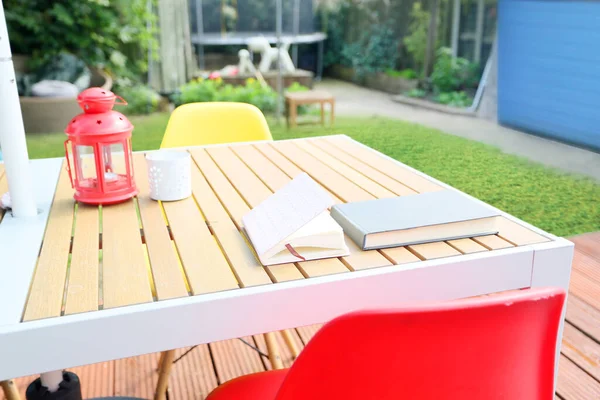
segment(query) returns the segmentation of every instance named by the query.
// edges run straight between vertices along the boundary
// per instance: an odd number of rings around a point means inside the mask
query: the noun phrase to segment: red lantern
[[[69,138],[64,142],[69,174],[75,193],[74,198],[82,203],[97,204],[112,204],[124,201],[133,197],[138,193],[134,180],[133,173],[131,141],[133,126],[124,115],[112,109],[115,104],[127,104],[122,98],[105,89],[96,87],[87,89],[80,93],[77,99],[84,112],[71,120],[65,131]],[[122,102],[116,103],[117,98]]]

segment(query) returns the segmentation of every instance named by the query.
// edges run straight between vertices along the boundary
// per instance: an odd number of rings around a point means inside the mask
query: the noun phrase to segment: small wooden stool
[[[334,121],[334,110],[335,100],[334,96],[327,92],[316,90],[309,90],[311,91],[297,92],[289,92],[285,94],[287,113],[287,120],[288,126],[294,127],[297,126],[297,108],[299,105],[312,104],[320,104],[321,112],[321,124],[325,126],[325,104],[330,103],[330,124],[333,125]]]

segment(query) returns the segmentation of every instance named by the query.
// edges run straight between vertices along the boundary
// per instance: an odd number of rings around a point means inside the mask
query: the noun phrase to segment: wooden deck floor
[[[561,359],[556,399],[571,400],[585,400],[600,399],[600,232],[573,237],[576,247]],[[171,400],[202,399],[217,385],[240,375],[270,369],[270,362],[240,340],[230,340],[196,347],[176,363],[172,371],[168,393]],[[97,364],[72,369],[81,379],[84,398],[119,395],[152,399],[157,377],[156,369],[158,353]],[[317,330],[317,326],[294,329],[292,333],[299,347],[304,345]],[[245,341],[266,353],[266,347],[262,336],[246,337]],[[285,366],[291,365],[291,357],[281,338],[278,334]],[[24,390],[33,377],[26,377],[15,380],[24,398]],[[189,349],[179,349],[177,355],[181,355]],[[0,391],[0,399],[5,399]]]

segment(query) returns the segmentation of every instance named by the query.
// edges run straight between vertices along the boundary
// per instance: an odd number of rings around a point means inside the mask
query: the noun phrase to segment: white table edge
[[[166,319],[173,320],[166,311],[189,308],[211,314],[211,310],[205,305],[223,303],[221,310],[237,298],[244,298],[238,305],[255,304],[247,299],[258,298],[264,308],[279,301],[270,299],[288,291],[309,290],[340,284],[343,292],[349,289],[356,278],[375,279],[380,284],[386,284],[390,275],[403,274],[401,284],[416,287],[427,282],[418,275],[426,276],[434,271],[444,271],[436,267],[448,266],[448,272],[463,269],[477,271],[476,265],[481,260],[497,262],[502,265],[494,274],[480,277],[485,280],[494,275],[493,281],[483,285],[474,280],[467,285],[452,280],[450,275],[445,283],[457,284],[438,294],[425,290],[419,290],[414,294],[398,296],[391,292],[390,303],[384,302],[377,298],[360,304],[378,307],[410,301],[416,301],[425,293],[427,299],[446,300],[462,297],[547,284],[568,288],[573,244],[565,239],[558,238],[498,209],[503,216],[550,239],[549,242],[499,250],[418,262],[399,266],[392,266],[297,281],[137,305],[114,309],[21,323],[20,320],[25,300],[8,310],[0,310],[0,349],[8,349],[12,356],[7,358],[18,363],[11,362],[0,364],[0,380],[24,375],[97,362],[212,341],[226,338],[213,330],[198,333],[194,323],[187,327],[196,335],[168,339],[173,330],[166,324],[152,322]],[[66,361],[68,353],[72,353],[62,342],[72,329],[83,329],[94,337],[89,329],[109,322],[131,326],[131,332],[141,333],[146,329],[155,330],[161,338],[161,345],[154,343],[139,345],[139,349],[131,346],[98,346],[103,350],[86,357],[74,353],[72,363]],[[349,303],[344,310],[317,307],[320,313],[313,318],[306,317],[302,307],[292,312],[285,310],[278,319],[274,314],[266,320],[237,327],[232,326],[228,337],[236,337],[289,327],[285,315],[303,315],[302,324],[322,322],[351,309],[357,305]],[[344,135],[334,135],[342,136],[354,141],[358,144],[447,189],[456,189]],[[20,280],[28,282],[23,296],[27,296],[33,271],[32,265],[19,258],[13,267],[22,276]],[[34,352],[26,358],[22,352],[26,344],[40,349],[52,349],[53,358]],[[138,315],[153,315],[150,320],[140,325],[127,323],[127,317]],[[551,254],[554,259],[549,269],[535,259],[537,254]],[[60,168],[61,157],[52,159],[32,160],[32,164],[49,162]],[[87,340],[87,335],[85,340],[75,340],[84,354],[92,342]],[[50,202],[55,191],[56,179],[46,179],[52,183]],[[234,146],[262,143],[266,141],[235,143]],[[232,144],[216,144],[198,148],[232,146]],[[45,230],[42,229],[37,244],[38,251]],[[48,213],[47,208],[42,216],[44,228]],[[464,195],[483,204],[488,204],[460,191]],[[56,337],[44,334],[48,329],[56,333]],[[0,285],[0,305],[5,300]],[[0,238],[6,225],[4,221],[0,226]],[[513,264],[509,263],[514,256],[521,260]],[[46,188],[40,199],[49,197]],[[250,309],[240,316],[253,314]],[[461,276],[470,276],[466,271],[462,271]],[[0,357],[6,360],[5,355],[0,352]],[[231,308],[230,313],[236,314],[236,310]],[[53,176],[58,177],[59,168]],[[319,296],[325,296],[321,289]],[[304,139],[286,139],[292,141]],[[185,321],[181,325],[190,324]]]

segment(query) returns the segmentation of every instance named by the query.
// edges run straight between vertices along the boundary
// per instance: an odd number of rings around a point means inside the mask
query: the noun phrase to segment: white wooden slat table
[[[140,194],[136,199],[114,206],[92,207],[75,203],[62,158],[31,161],[40,213],[36,219],[15,219],[7,212],[0,216],[0,380],[137,355],[324,322],[351,310],[398,306],[409,302],[447,300],[537,286],[558,286],[568,289],[574,244],[540,230],[503,212],[498,235],[364,252],[347,239],[351,254],[345,257],[262,267],[241,232],[243,215],[304,170],[322,185],[336,202],[348,202],[441,190],[450,187],[344,136],[214,146],[190,149],[193,159],[193,197],[178,202],[162,203],[150,201],[144,156],[140,152],[133,157]],[[0,192],[6,191],[6,180],[0,163]]]

